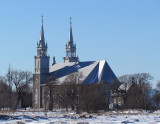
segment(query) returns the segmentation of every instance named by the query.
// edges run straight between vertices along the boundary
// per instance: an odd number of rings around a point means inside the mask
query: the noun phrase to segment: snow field
[[[0,113],[0,124],[110,124],[129,123],[137,123],[141,124],[156,123],[160,123],[160,110],[153,112],[152,113],[148,111],[140,110],[128,110],[124,111],[113,111],[97,113],[88,113],[82,112],[84,113],[77,114],[74,112],[67,112],[57,111],[53,112],[49,111],[48,112],[40,111],[19,111],[15,112],[7,111],[3,112],[2,110]]]

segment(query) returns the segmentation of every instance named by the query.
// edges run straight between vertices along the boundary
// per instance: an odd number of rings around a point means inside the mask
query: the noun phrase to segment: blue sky
[[[0,75],[4,75],[7,71],[9,64],[15,69],[28,70],[33,72],[34,62],[33,58],[36,53],[36,44],[40,37],[41,15],[44,14],[44,28],[45,38],[48,44],[48,53],[51,58],[55,55],[57,63],[62,62],[62,58],[65,54],[65,45],[68,39],[69,31],[69,18],[72,17],[73,31],[73,38],[77,45],[77,54],[81,61],[96,60],[102,60],[106,59],[109,64],[116,75],[119,76],[126,74],[140,73],[144,72],[149,73],[154,77],[153,84],[160,80],[160,1],[158,0],[78,0],[51,0],[6,0],[4,1],[0,1],[0,13],[1,17],[0,22],[0,41],[1,45],[0,54],[1,59],[0,64]]]

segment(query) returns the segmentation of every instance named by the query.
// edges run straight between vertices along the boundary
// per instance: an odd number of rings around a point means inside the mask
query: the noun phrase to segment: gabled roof
[[[105,60],[103,61],[94,61],[78,62],[77,63],[73,62],[67,63],[60,63],[54,64],[54,65],[50,67],[50,76],[54,75],[55,76],[58,78],[60,84],[64,81],[67,76],[75,72],[81,72],[83,75],[83,80],[85,80],[81,83],[86,84],[96,83],[102,81],[103,81],[107,83],[111,83],[113,80],[117,79],[115,75],[111,69],[106,61]]]
[[[123,83],[119,86],[118,90],[128,91],[129,89],[132,85],[132,83]]]
[[[87,84],[98,82],[104,81],[106,83],[110,83],[114,80],[117,79],[117,78],[108,64],[105,60],[103,61],[99,61],[97,65],[92,71],[92,73],[90,73],[84,81],[84,82],[82,83]]]

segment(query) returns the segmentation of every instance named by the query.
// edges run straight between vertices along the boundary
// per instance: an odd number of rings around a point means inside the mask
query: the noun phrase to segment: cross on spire
[[[70,24],[72,24],[71,20],[72,18],[70,16]]]
[[[41,17],[42,17],[42,24],[43,22],[43,13]]]

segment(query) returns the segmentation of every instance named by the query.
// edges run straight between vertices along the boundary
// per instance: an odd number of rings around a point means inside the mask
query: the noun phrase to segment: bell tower
[[[76,57],[76,44],[74,44],[73,39],[72,28],[72,24],[71,19],[73,18],[70,18],[70,30],[69,34],[68,45],[67,43],[65,49],[66,55],[67,56],[63,57],[64,63],[69,62],[79,62],[79,59],[77,55]]]
[[[38,43],[37,44],[37,54],[38,55],[34,56],[34,66],[33,83],[33,108],[41,108],[42,106],[42,91],[41,84],[45,83],[44,82],[47,78],[49,74],[49,58],[50,58],[47,54],[47,43],[45,43],[45,40],[43,26],[43,15],[42,17],[41,30],[40,35],[40,39]]]

